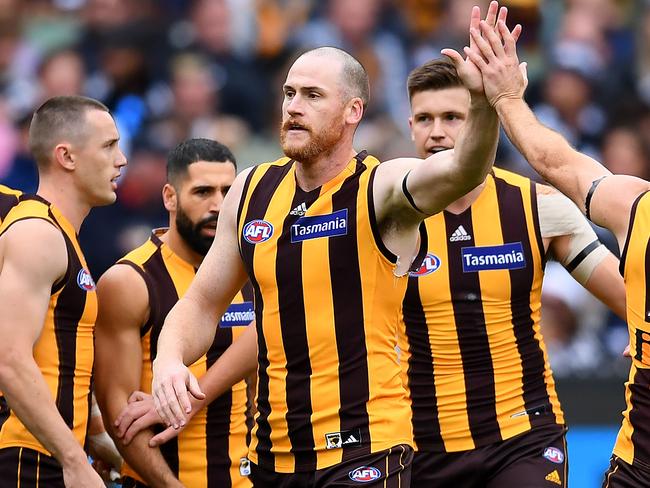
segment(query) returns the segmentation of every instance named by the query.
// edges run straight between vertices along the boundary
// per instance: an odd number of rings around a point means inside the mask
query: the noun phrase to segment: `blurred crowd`
[[[232,147],[240,169],[281,156],[278,139],[282,83],[289,63],[303,50],[324,44],[345,48],[362,62],[371,76],[371,105],[357,134],[356,147],[366,149],[381,159],[414,154],[407,123],[409,112],[405,81],[410,69],[439,54],[441,47],[461,48],[467,41],[467,25],[472,4],[487,5],[484,0],[0,0],[0,182],[29,192],[37,188],[36,172],[26,147],[26,135],[32,111],[47,97],[65,94],[84,94],[105,102],[115,116],[130,164],[120,182],[118,204],[94,210],[80,235],[91,269],[96,278],[122,254],[145,240],[151,227],[165,226],[167,217],[159,193],[165,181],[165,153],[180,141],[190,137],[211,137]],[[530,84],[526,98],[542,121],[562,133],[579,149],[599,159],[614,172],[649,178],[650,120],[650,2],[641,0],[503,0],[510,10],[510,20],[525,26],[519,45],[520,58],[528,62]],[[610,314],[550,262],[544,298],[544,331],[556,375],[620,374],[629,367],[621,354],[627,342],[625,323]],[[499,148],[497,164],[531,176],[531,170],[504,137]],[[605,233],[600,236],[615,252],[617,244]]]

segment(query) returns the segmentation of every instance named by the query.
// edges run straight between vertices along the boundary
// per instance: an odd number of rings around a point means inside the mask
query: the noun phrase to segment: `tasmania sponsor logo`
[[[232,303],[222,317],[218,327],[229,327],[246,326],[255,319],[255,315],[253,302],[245,302],[241,303]]]
[[[267,221],[258,219],[246,223],[243,229],[243,236],[245,240],[252,244],[258,244],[267,241],[273,234],[273,225]]]
[[[380,470],[374,467],[370,466],[361,466],[349,472],[350,479],[356,482],[363,483],[374,481],[380,478],[381,474]]]
[[[439,257],[431,253],[427,253],[427,254],[419,268],[415,271],[409,273],[409,276],[414,277],[419,277],[427,275],[434,272],[440,268],[441,262]]]
[[[556,464],[560,464],[564,462],[564,453],[560,449],[553,447],[548,447],[544,450],[543,457]]]
[[[348,230],[348,212],[346,208],[329,214],[304,217],[299,218],[290,228],[291,236],[291,242],[295,243],[311,239],[346,235]]]
[[[91,291],[95,289],[95,283],[91,275],[85,268],[81,268],[77,275],[77,283],[80,288],[85,291]]]
[[[463,272],[473,272],[489,270],[518,269],[526,267],[526,261],[521,241],[494,246],[466,247],[461,249]]]

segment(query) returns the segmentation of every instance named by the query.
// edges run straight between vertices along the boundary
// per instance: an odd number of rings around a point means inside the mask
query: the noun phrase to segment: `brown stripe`
[[[630,239],[634,224],[637,208],[639,203],[642,198],[647,192],[647,190],[638,196],[633,203],[630,213],[627,233],[623,248],[621,254],[619,269],[621,275],[624,276],[625,263],[627,258],[627,253]]]
[[[237,228],[239,228],[241,221],[242,214],[245,202],[245,198],[248,193],[252,178],[255,173],[259,167],[255,166],[249,173],[246,178],[242,191],[238,205],[237,218],[236,223],[237,221]],[[241,243],[239,247],[241,254]]]
[[[370,225],[375,243],[383,255],[393,264],[397,262],[397,256],[388,249],[384,243],[381,235],[375,212],[374,203],[374,195],[373,191],[374,185],[374,179],[378,166],[371,169],[367,191],[368,208]]]
[[[5,194],[0,192],[0,222],[2,222],[11,209],[18,203],[18,197],[14,195]]]
[[[359,189],[359,178],[366,169],[364,164],[357,161],[355,173],[346,179],[339,190],[332,195],[332,212],[344,209],[348,211],[348,235],[329,238],[329,263],[336,339],[339,367],[340,419],[341,430],[360,430],[362,447],[344,448],[343,461],[370,451],[369,418],[367,408],[369,397],[369,387],[368,364],[363,307],[363,291],[359,258],[357,220],[366,216],[357,216],[358,198],[363,195]],[[372,203],[368,200],[368,205],[372,208]]]
[[[207,412],[206,435],[207,488],[230,488],[232,484],[230,473],[231,462],[229,448],[230,421],[232,413],[232,389],[229,389],[208,405]],[[216,333],[214,341],[207,355],[207,368],[210,368],[232,342],[232,328],[219,328]]]
[[[524,268],[510,270],[512,319],[516,344],[521,360],[523,377],[522,382],[524,403],[533,427],[555,421],[545,379],[546,370],[543,352],[535,334],[530,301],[530,292],[533,286],[534,272],[533,252],[528,236],[526,213],[520,188],[509,184],[502,179],[495,178],[502,232],[504,243],[521,242],[526,261]],[[537,201],[534,186],[531,190],[531,202]]]
[[[77,284],[77,275],[83,267],[77,255],[73,244],[65,232],[62,232],[68,252],[68,278],[58,297],[53,316],[59,363],[59,375],[56,398],[56,405],[65,423],[72,429],[74,424],[74,378],[77,360],[76,354],[77,330],[85,308],[87,292]]]
[[[446,236],[450,236],[461,224],[472,239],[465,241],[448,242],[448,254],[450,290],[464,373],[468,421],[471,434],[477,446],[489,444],[502,440],[496,412],[496,399],[494,373],[482,302],[481,290],[478,272],[463,272],[462,257],[462,248],[475,246],[471,207],[459,215],[444,211]]]
[[[630,422],[633,428],[631,438],[634,448],[634,456],[633,465],[646,470],[650,469],[650,422],[648,417],[650,410],[650,370],[642,368],[638,368],[634,376],[634,381],[629,383],[631,408],[629,414]]]
[[[292,454],[294,454],[296,470],[305,471],[314,471],[316,467],[315,445],[311,423],[312,410],[310,381],[312,370],[309,354],[302,276],[302,242],[291,243],[290,228],[300,217],[288,214],[283,224],[282,233],[277,242],[276,267],[276,281],[278,289],[278,301],[283,345],[286,359],[286,401],[287,409],[286,418]],[[308,209],[317,199],[321,190],[305,192],[297,188],[289,208],[294,208],[304,202]]]
[[[157,353],[157,342],[166,316],[179,299],[173,280],[165,263],[159,246],[158,248],[142,266],[148,278],[145,282],[148,289],[151,327],[149,343],[151,361],[155,360]],[[179,472],[178,440],[175,438],[160,446],[160,450],[168,465],[176,476]],[[160,427],[158,431],[164,430]]]
[[[426,318],[422,304],[419,288],[419,279],[415,277],[409,277],[405,298],[403,302],[403,315],[409,347],[410,355],[407,374],[411,401],[414,440],[418,450],[444,451],[444,445],[441,435],[438,414],[433,360]]]
[[[535,181],[530,181],[531,208],[534,230],[537,246],[541,259],[541,264],[542,268],[544,270],[547,258],[543,241],[539,219],[538,204],[537,200],[536,185]],[[522,235],[529,235],[526,233]]]
[[[268,353],[264,336],[262,318],[264,305],[259,286],[254,275],[253,262],[255,246],[244,240],[243,236],[239,236],[241,253],[243,261],[255,292],[256,325],[258,341],[258,381],[257,404],[258,412],[257,421],[257,445],[258,465],[265,469],[274,470],[274,456],[271,451],[272,445],[270,437],[271,429],[268,420],[271,410],[269,399],[269,379],[266,371],[269,366]],[[292,161],[282,166],[270,166],[253,190],[246,213],[244,223],[258,219],[263,219],[271,199],[278,186],[287,174],[294,163]],[[242,202],[246,197],[246,193],[242,193]]]
[[[37,484],[38,456],[38,452],[25,448],[21,448],[20,450],[19,471],[20,473],[19,488],[39,488]]]

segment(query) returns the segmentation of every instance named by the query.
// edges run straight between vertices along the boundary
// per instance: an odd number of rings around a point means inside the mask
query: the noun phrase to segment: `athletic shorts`
[[[638,467],[629,464],[617,456],[612,454],[609,468],[605,474],[605,478],[602,487],[605,488],[627,488],[650,487],[650,471],[643,470]]]
[[[0,488],[65,488],[62,467],[56,459],[29,448],[14,447],[0,449]]]
[[[126,476],[122,478],[122,488],[148,488],[148,485],[145,484],[130,477]]]
[[[269,471],[251,463],[251,473],[250,477],[254,488],[336,488],[340,487],[389,488],[407,488],[411,486],[410,480],[413,449],[407,445],[398,445],[389,449],[374,453],[362,455],[314,472],[280,473]]]
[[[468,451],[446,453],[421,451],[415,453],[412,470],[412,486],[419,488],[551,488],[566,488],[568,466],[565,433],[566,427],[558,425],[549,425],[526,432],[512,438]]]

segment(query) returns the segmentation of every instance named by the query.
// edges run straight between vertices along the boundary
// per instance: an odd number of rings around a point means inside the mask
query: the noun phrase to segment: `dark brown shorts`
[[[605,478],[602,487],[605,488],[625,488],[650,487],[650,472],[629,464],[617,456],[612,454],[609,468],[605,474]]]
[[[57,460],[51,457],[31,449],[18,447],[0,449],[0,488],[65,488],[62,469]]]
[[[336,488],[340,487],[399,488],[410,488],[411,466],[413,455],[413,449],[407,445],[398,445],[390,449],[353,458],[330,467],[312,472],[286,473],[277,473],[263,469],[251,463],[251,479],[254,488]]]
[[[568,466],[565,433],[567,428],[557,425],[550,425],[531,430],[510,439],[468,451],[446,453],[432,452],[415,452],[412,471],[412,486],[419,488],[500,488],[506,487],[529,488],[566,488],[568,479]]]

